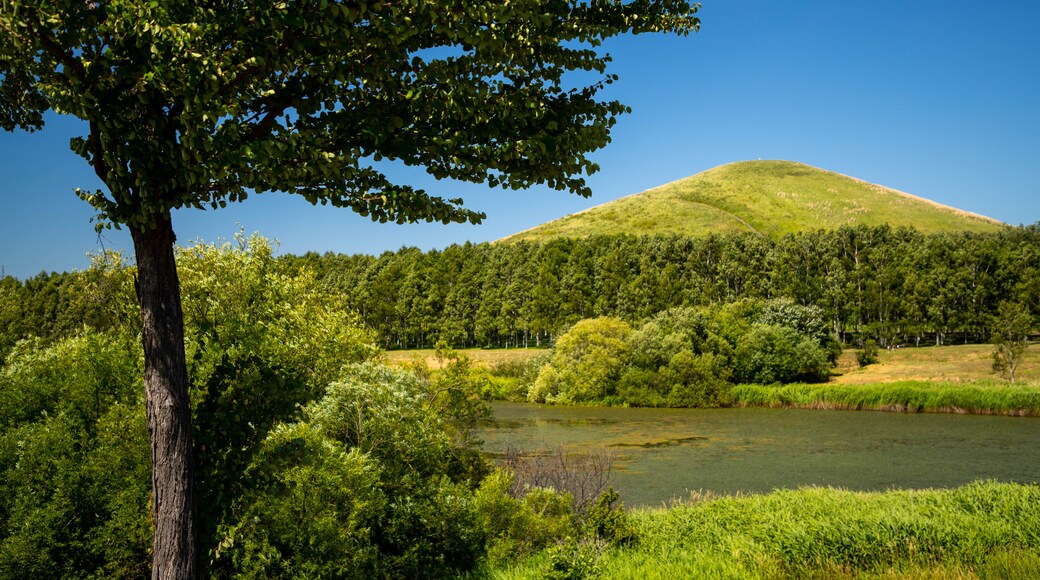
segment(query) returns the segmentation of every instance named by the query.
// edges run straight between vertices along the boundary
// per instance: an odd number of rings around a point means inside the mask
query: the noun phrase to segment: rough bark
[[[148,428],[151,446],[154,525],[152,576],[155,580],[196,578],[196,559],[197,518],[191,420],[184,346],[183,315],[181,307],[179,284],[173,252],[175,237],[168,214],[149,229],[131,228],[138,269],[138,294],[142,318],[142,337],[145,365],[144,379]]]

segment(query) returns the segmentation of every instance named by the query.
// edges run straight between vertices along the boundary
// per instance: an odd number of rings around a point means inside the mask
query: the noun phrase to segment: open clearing
[[[911,347],[879,351],[880,362],[863,368],[857,366],[855,361],[856,349],[846,349],[840,357],[831,382],[839,384],[867,384],[914,380],[921,381],[964,382],[999,378],[992,370],[993,345],[983,344],[945,346]],[[489,367],[497,364],[521,362],[551,352],[547,349],[530,348],[529,349],[464,349],[457,352],[466,356],[478,367]],[[443,366],[433,349],[388,351],[385,355],[390,364],[401,365],[423,359],[432,369]],[[1033,343],[1027,350],[1016,377],[1021,382],[1040,382],[1040,344]]]
[[[552,352],[548,349],[530,348],[526,349],[516,348],[514,349],[459,349],[454,352],[466,356],[477,367],[490,367],[497,364],[506,363],[522,362]],[[408,350],[387,351],[385,355],[389,363],[396,365],[401,365],[413,363],[417,360],[422,360],[431,368],[440,368],[444,366],[444,360],[438,359],[434,349],[414,349]]]
[[[833,378],[832,382],[843,384],[865,384],[915,380],[924,381],[961,382],[1000,378],[992,369],[992,344],[937,346],[893,349],[879,352],[880,362],[863,368],[856,367],[855,350],[849,349],[843,353],[836,371],[841,373]],[[1027,349],[1022,363],[1016,375],[1016,380],[1022,382],[1034,382],[1040,380],[1040,345],[1034,344]]]

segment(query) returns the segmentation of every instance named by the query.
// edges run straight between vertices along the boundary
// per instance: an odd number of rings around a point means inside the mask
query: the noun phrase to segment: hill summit
[[[581,211],[504,238],[503,242],[538,241],[561,237],[583,237],[607,233],[707,235],[713,233],[753,232],[775,239],[789,233],[836,228],[844,225],[893,226],[911,226],[925,233],[962,231],[989,232],[998,230],[1005,225],[996,220],[947,206],[899,191],[800,163],[788,161],[746,161],[723,165],[683,179]]]

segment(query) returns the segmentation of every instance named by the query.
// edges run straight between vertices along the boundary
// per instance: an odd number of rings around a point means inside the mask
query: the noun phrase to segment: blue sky
[[[591,200],[545,189],[516,192],[432,180],[420,171],[402,171],[394,176],[446,197],[463,196],[468,206],[488,213],[484,225],[376,224],[347,210],[311,206],[302,199],[273,192],[218,211],[178,211],[173,220],[181,243],[229,239],[241,228],[279,240],[282,253],[324,252],[376,253],[408,246],[439,249],[452,243],[490,241],[555,218],[730,162],[749,159],[790,159],[860,178],[1018,225],[1040,221],[1040,33],[1040,2],[1002,0],[985,3],[921,0],[880,2],[741,0],[703,1],[701,32],[686,38],[646,35],[612,40],[605,48],[615,58],[611,70],[622,77],[604,96],[621,100],[634,109],[616,125],[611,145],[593,156],[603,169],[589,180],[595,192]],[[128,233],[108,230],[100,239],[89,222],[92,211],[72,190],[101,187],[88,166],[68,150],[68,138],[85,132],[78,121],[52,116],[42,133],[0,133],[0,266],[6,274],[25,278],[40,272],[86,268],[88,251],[129,248]]]

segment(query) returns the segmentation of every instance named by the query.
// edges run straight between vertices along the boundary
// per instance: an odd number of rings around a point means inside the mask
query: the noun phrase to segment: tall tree
[[[994,345],[993,360],[993,370],[1000,373],[1002,378],[1014,384],[1017,370],[1028,346],[1028,335],[1032,327],[1032,318],[1027,308],[1021,304],[1006,301],[1000,303],[997,314],[993,321],[993,333],[991,339]]]
[[[598,169],[586,154],[605,145],[616,116],[628,110],[620,102],[596,100],[599,90],[617,78],[606,72],[608,58],[594,50],[605,39],[619,34],[664,31],[686,35],[698,27],[697,6],[685,0],[518,0],[372,1],[298,0],[202,3],[183,0],[57,0],[50,2],[2,2],[0,12],[0,127],[40,130],[47,110],[84,119],[87,134],[72,141],[72,148],[91,165],[106,189],[78,193],[98,211],[99,223],[129,228],[138,268],[148,422],[152,451],[155,520],[153,578],[188,578],[196,576],[196,528],[192,440],[172,211],[181,208],[218,208],[254,193],[282,191],[301,195],[311,202],[349,208],[380,221],[480,221],[483,214],[408,186],[392,183],[375,164],[386,158],[425,168],[431,175],[517,189],[539,184],[588,196],[584,175]],[[599,75],[597,83],[575,89],[565,73],[576,70]]]

